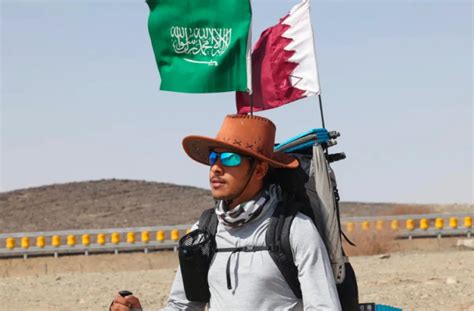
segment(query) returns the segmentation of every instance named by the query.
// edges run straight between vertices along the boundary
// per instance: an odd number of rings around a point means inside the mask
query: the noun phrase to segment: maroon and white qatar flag
[[[312,29],[309,10],[310,0],[303,0],[302,2],[294,6],[288,15],[281,19],[279,23],[265,30],[255,45],[252,55],[252,78],[253,100],[253,111],[258,111],[272,109],[305,97],[320,94],[320,88],[315,55]],[[251,111],[249,93],[243,92],[236,92],[237,113],[247,113]]]

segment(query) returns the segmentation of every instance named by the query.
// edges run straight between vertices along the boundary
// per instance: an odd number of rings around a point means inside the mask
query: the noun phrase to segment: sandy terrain
[[[177,254],[169,251],[149,254],[131,254],[83,256],[73,256],[54,258],[9,259],[0,261],[0,303],[0,310],[106,310],[108,304],[117,290],[128,289],[140,297],[145,310],[158,310],[165,302],[177,265]],[[374,302],[397,306],[407,310],[474,310],[474,251],[450,247],[444,250],[408,251],[393,253],[387,258],[383,258],[379,255],[355,257],[351,258],[359,281],[360,299],[364,302]]]

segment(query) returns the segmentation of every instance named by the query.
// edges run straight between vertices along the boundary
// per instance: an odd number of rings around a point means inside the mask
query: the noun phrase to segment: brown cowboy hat
[[[241,154],[250,156],[263,161],[268,162],[271,167],[284,168],[296,168],[299,164],[296,158],[280,152],[274,152],[275,134],[276,128],[272,121],[263,117],[240,114],[241,115],[227,115],[225,118],[220,130],[215,138],[200,136],[188,136],[184,138],[182,143],[185,151],[191,158],[205,165],[209,165],[209,154],[212,149],[221,148],[231,150]]]

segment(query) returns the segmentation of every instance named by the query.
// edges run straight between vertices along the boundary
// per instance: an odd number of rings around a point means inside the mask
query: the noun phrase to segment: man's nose
[[[223,167],[219,159],[210,167],[211,172],[218,174],[222,174],[224,170],[223,171]]]

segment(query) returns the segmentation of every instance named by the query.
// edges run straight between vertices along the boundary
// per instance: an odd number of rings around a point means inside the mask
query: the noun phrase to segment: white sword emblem
[[[217,61],[212,60],[210,61],[198,61],[190,59],[184,58],[183,58],[185,61],[193,63],[202,64],[207,64],[209,66],[218,66],[218,65]]]

